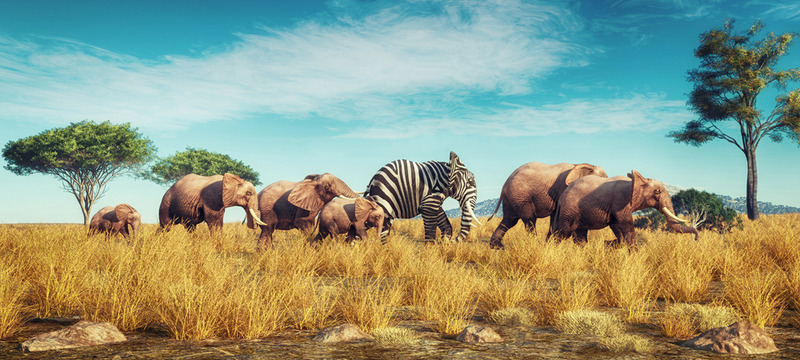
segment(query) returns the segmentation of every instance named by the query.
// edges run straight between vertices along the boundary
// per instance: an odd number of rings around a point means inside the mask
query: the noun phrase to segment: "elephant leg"
[[[440,230],[443,238],[452,238],[452,226],[443,209],[440,207],[437,217],[437,226]]]
[[[348,230],[347,235],[345,239],[345,242],[351,244],[355,241],[356,237],[360,237],[362,241],[366,239],[366,236],[361,236],[356,230],[354,226],[351,226]]]
[[[587,243],[588,241],[588,229],[576,229],[573,233],[573,238],[575,243],[579,245],[583,245]]]
[[[452,230],[441,206],[441,205],[444,200],[444,194],[432,194],[422,200],[420,211],[423,218],[425,233],[425,241],[433,241],[436,236],[436,229],[437,225],[443,232],[443,236],[446,229],[450,226],[450,234],[452,234]]]
[[[493,233],[489,244],[491,249],[504,249],[504,245],[502,243],[502,239],[507,231],[511,228],[516,225],[519,220],[515,213],[511,212],[507,212],[504,208],[504,215],[500,223]]]
[[[522,219],[521,219],[525,227],[527,232],[534,234],[536,234],[536,218],[524,218]]]
[[[272,239],[272,235],[275,229],[275,224],[272,224],[268,226],[260,226],[262,230],[257,244],[257,250],[260,251],[266,250],[268,247],[271,248],[273,247]]]
[[[391,227],[393,220],[387,217],[384,221],[383,229],[382,233],[377,235],[380,237],[382,245],[386,245],[387,243],[387,239],[391,233]]]

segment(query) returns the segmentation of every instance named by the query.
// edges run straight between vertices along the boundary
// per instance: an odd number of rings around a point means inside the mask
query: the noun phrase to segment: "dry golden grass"
[[[733,308],[722,306],[712,306],[699,304],[679,303],[668,306],[660,317],[659,322],[662,332],[666,336],[686,339],[706,331],[714,328],[728,326],[739,320],[740,317]]]
[[[506,233],[504,251],[489,250],[488,239],[500,219],[475,226],[466,242],[424,244],[422,220],[396,220],[387,244],[383,246],[374,234],[350,246],[339,239],[326,240],[318,249],[307,245],[313,233],[294,230],[275,232],[274,249],[258,253],[255,246],[258,232],[239,224],[226,224],[222,236],[211,237],[203,225],[192,234],[177,226],[167,233],[157,233],[155,225],[145,225],[138,239],[87,236],[82,225],[0,225],[0,337],[17,332],[23,319],[36,316],[78,315],[93,321],[109,321],[123,330],[136,330],[162,323],[176,339],[232,338],[262,338],[286,329],[317,329],[348,321],[374,333],[394,324],[396,308],[418,309],[405,319],[430,321],[434,331],[450,334],[459,333],[477,313],[496,323],[557,325],[560,314],[581,310],[617,313],[627,322],[657,322],[667,336],[681,337],[700,328],[698,311],[682,313],[672,304],[657,318],[657,300],[734,308],[744,319],[763,327],[773,326],[783,315],[784,307],[800,309],[800,214],[765,216],[723,236],[704,231],[698,243],[685,235],[668,232],[640,231],[638,250],[612,249],[604,243],[614,238],[610,230],[592,231],[585,246],[545,240],[548,219],[539,219],[536,234],[528,234],[520,224]],[[632,349],[639,340],[623,339],[608,349]],[[459,219],[452,219],[454,233],[458,233]]]

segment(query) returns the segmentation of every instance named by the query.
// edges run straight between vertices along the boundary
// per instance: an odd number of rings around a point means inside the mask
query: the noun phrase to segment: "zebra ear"
[[[451,151],[450,154],[450,164],[449,183],[451,186],[455,184],[457,177],[465,171],[466,167],[460,159],[455,153]]]

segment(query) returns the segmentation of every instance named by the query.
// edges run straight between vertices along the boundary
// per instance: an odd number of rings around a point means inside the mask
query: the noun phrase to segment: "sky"
[[[675,142],[665,134],[696,118],[686,104],[691,87],[686,73],[700,64],[693,54],[701,34],[734,18],[736,31],[744,31],[758,18],[766,24],[765,33],[800,32],[800,4],[796,1],[635,0],[537,1],[494,0],[456,1],[361,1],[357,0],[233,1],[192,0],[80,1],[0,1],[0,145],[83,120],[129,123],[153,142],[162,158],[191,147],[227,154],[260,172],[261,188],[280,179],[298,181],[309,174],[332,172],[357,191],[363,191],[375,171],[396,159],[448,161],[453,150],[476,176],[479,201],[498,197],[507,176],[524,163],[590,163],[602,166],[611,177],[635,171],[668,184],[737,197],[745,195],[746,165],[743,153],[720,139],[697,148]],[[73,194],[65,192],[55,177],[38,174],[20,176],[0,168],[0,223],[79,223],[84,220]],[[758,200],[800,207],[800,149],[793,141],[764,142],[758,147]],[[128,177],[115,178],[91,211],[124,202],[138,209],[146,223],[156,223],[159,202],[167,187]],[[800,49],[796,43],[777,65],[780,70],[800,66]],[[763,113],[771,111],[777,92],[769,90],[758,99]],[[225,221],[240,221],[245,213],[239,208],[230,208]],[[458,206],[451,198],[444,209]]]

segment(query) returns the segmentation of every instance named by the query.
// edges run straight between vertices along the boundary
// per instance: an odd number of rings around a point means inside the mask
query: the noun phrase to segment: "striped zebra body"
[[[452,227],[442,207],[443,200],[450,195],[461,203],[462,213],[461,230],[457,239],[465,238],[469,232],[473,215],[475,200],[477,196],[474,177],[460,162],[455,154],[451,154],[451,163],[435,161],[417,162],[406,160],[396,160],[382,167],[371,180],[364,195],[373,197],[377,203],[383,207],[388,220],[399,218],[412,218],[418,215],[422,215],[425,228],[425,240],[434,240],[437,226],[441,231],[443,236],[448,237],[452,236]],[[451,173],[451,167],[456,167],[456,173]],[[390,229],[390,222],[384,229]]]

